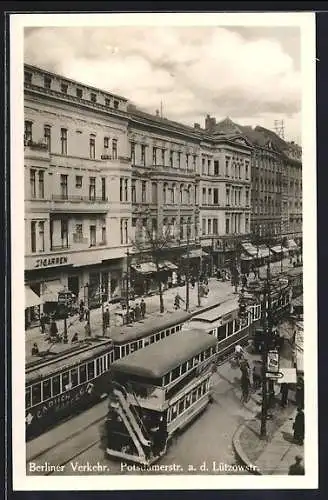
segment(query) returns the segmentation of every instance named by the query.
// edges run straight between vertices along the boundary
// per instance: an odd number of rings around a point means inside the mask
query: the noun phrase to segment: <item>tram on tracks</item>
[[[164,455],[173,437],[202,412],[210,402],[210,385],[211,367],[216,355],[217,345],[216,338],[200,330],[180,331],[179,335],[172,335],[114,362],[112,366],[111,388],[109,392],[109,407],[106,423],[106,453],[111,457],[148,466]]]
[[[114,360],[114,350],[112,340],[107,338],[91,338],[71,348],[66,345],[55,347],[37,356],[33,356],[27,360],[25,371],[25,410],[26,436],[27,440],[40,434],[62,419],[77,413],[100,400],[102,396],[107,396],[108,378],[109,368]]]

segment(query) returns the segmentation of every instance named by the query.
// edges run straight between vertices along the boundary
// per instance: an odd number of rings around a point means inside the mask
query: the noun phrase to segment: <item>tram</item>
[[[139,323],[135,323],[131,325],[122,326],[118,334],[111,331],[111,336],[114,346],[115,360],[122,358],[137,350],[141,349],[166,337],[180,331],[183,325],[193,314],[179,310],[167,314],[162,318],[156,318],[155,322],[153,317],[146,319]]]
[[[217,357],[219,362],[227,357],[237,344],[243,344],[247,342],[252,333],[254,328],[261,318],[261,304],[256,304],[249,306],[246,317],[241,319],[239,316],[239,303],[237,298],[234,298],[198,315],[192,317],[189,321],[185,323],[182,330],[185,331],[197,329],[205,332],[214,336],[217,342]]]
[[[148,466],[165,454],[172,438],[205,409],[210,401],[210,387],[211,367],[216,355],[217,343],[215,337],[199,330],[182,331],[177,335],[172,335],[114,362],[112,368],[111,388],[109,392],[109,407],[106,423],[106,452],[109,456]]]
[[[303,294],[303,268],[301,265],[300,267],[296,267],[291,269],[286,272],[286,277],[292,290],[293,295],[293,299]]]
[[[109,368],[114,360],[114,350],[112,340],[103,338],[91,338],[73,347],[63,346],[56,346],[57,352],[50,351],[39,356],[32,356],[27,362],[25,372],[25,410],[26,436],[27,440],[40,434],[53,425],[59,420],[77,413],[98,401],[107,394]]]

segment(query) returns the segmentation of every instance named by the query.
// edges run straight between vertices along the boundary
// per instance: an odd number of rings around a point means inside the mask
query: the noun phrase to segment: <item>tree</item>
[[[159,294],[160,304],[160,312],[164,313],[163,287],[162,285],[163,271],[165,271],[165,266],[163,263],[165,252],[175,240],[174,236],[172,233],[172,224],[163,224],[160,231],[158,229],[156,224],[158,220],[146,218],[146,224],[137,230],[135,239],[131,242],[134,249],[136,249],[138,254],[149,254],[156,267],[155,279],[156,279]]]

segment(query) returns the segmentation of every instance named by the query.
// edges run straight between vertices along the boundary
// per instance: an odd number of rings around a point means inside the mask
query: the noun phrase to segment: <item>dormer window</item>
[[[68,85],[64,83],[61,83],[61,92],[65,94],[67,94],[68,89]]]
[[[97,99],[97,97],[95,93],[91,93],[90,96],[90,98],[91,102],[96,103]]]
[[[83,93],[82,89],[78,88],[76,90],[76,95],[78,98],[82,98],[83,97]]]
[[[114,109],[118,109],[119,107],[119,101],[118,100],[114,100],[113,107],[114,105]]]
[[[51,77],[47,76],[45,76],[44,79],[44,87],[47,89],[51,89]]]
[[[110,107],[110,99],[109,98],[105,98],[105,105],[106,107]]]
[[[29,84],[33,83],[32,82],[32,73],[28,72],[29,71],[24,71],[24,83]]]

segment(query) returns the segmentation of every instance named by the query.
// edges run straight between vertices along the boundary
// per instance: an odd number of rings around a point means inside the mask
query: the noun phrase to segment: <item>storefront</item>
[[[41,313],[40,309],[42,304],[42,301],[37,293],[28,286],[25,285],[25,329],[30,328],[39,324],[39,321]]]
[[[150,295],[154,293],[158,293],[159,281],[162,283],[162,291],[173,286],[177,283],[177,276],[178,266],[167,260],[161,260],[157,268],[157,264],[151,261],[137,263],[133,262],[130,267],[130,274],[131,286],[137,296]]]
[[[273,262],[278,261],[284,258],[284,256],[287,256],[288,254],[288,249],[280,245],[278,245],[271,247],[270,250],[271,261]]]

